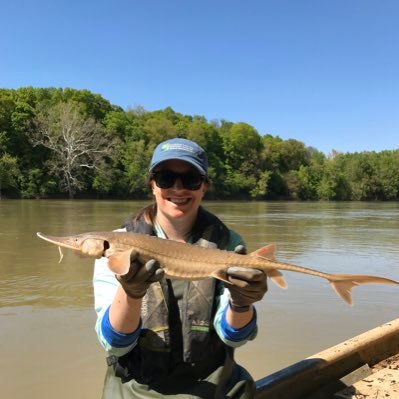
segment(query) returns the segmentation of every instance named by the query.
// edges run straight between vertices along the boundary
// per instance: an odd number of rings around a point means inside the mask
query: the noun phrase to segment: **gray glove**
[[[131,262],[129,270],[125,275],[117,275],[116,277],[129,297],[138,299],[143,297],[151,283],[161,280],[164,276],[164,271],[155,259],[151,259],[144,264],[139,261],[137,252],[132,251],[130,258]]]
[[[260,270],[251,268],[245,268],[236,266],[232,266],[227,269],[227,278],[231,285],[226,285],[230,292],[230,303],[232,306],[233,310],[239,311],[239,307],[244,311],[248,310],[249,306],[255,302],[260,301],[267,291],[267,277],[265,273]],[[245,254],[247,249],[242,245],[240,245],[235,248],[234,252],[241,254]]]

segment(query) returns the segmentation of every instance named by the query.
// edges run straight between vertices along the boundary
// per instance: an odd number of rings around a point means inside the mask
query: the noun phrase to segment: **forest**
[[[160,142],[171,137],[183,137],[197,142],[207,151],[210,166],[209,173],[212,184],[208,199],[277,200],[343,200],[348,201],[399,200],[399,149],[374,152],[340,153],[336,151],[326,154],[295,139],[284,140],[277,136],[259,132],[249,123],[218,120],[209,121],[201,115],[183,115],[169,107],[151,112],[139,107],[125,110],[91,91],[68,88],[41,88],[26,87],[17,89],[0,89],[0,198],[23,198],[32,199],[51,198],[146,199],[150,194],[147,184],[148,166],[153,149]]]

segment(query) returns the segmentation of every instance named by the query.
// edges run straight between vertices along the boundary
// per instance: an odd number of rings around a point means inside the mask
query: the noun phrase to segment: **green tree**
[[[351,199],[359,201],[366,200],[375,200],[377,196],[378,187],[375,175],[375,166],[372,161],[371,153],[365,152],[360,153],[356,153],[348,155],[347,166],[348,168],[346,172],[347,173],[351,194]]]
[[[277,151],[279,152],[279,168],[282,173],[294,170],[298,170],[302,166],[306,166],[310,165],[311,151],[305,147],[304,143],[294,139],[290,139],[281,142],[277,147]]]
[[[0,89],[0,155],[2,159],[2,184],[3,194],[34,198],[58,195],[61,188],[72,196],[79,190],[83,195],[116,196],[141,198],[149,194],[145,184],[149,159],[154,148],[161,141],[174,137],[182,137],[196,141],[206,150],[209,160],[209,172],[213,184],[209,195],[214,198],[286,198],[340,200],[394,200],[399,198],[399,150],[391,151],[340,154],[334,151],[326,158],[323,154],[299,141],[292,139],[284,140],[279,137],[268,134],[261,137],[253,127],[245,123],[234,123],[224,120],[208,122],[203,115],[184,115],[175,111],[170,107],[150,112],[140,107],[125,110],[112,104],[100,95],[89,91],[69,88],[42,88],[24,87],[19,89]],[[87,147],[80,155],[68,157],[74,147],[68,145],[72,142],[62,135],[62,122],[67,119],[61,117],[60,104],[70,106],[69,121],[76,120],[79,127],[73,131],[86,131]],[[71,110],[77,110],[77,120]],[[11,166],[17,166],[19,174]],[[75,144],[84,142],[74,139]]]
[[[8,146],[9,141],[12,130],[12,114],[14,110],[15,106],[12,94],[13,92],[9,90],[0,89],[0,151],[6,151],[10,152],[12,150]]]
[[[78,90],[69,88],[67,88],[63,90],[62,89],[60,101],[73,104],[79,108],[81,113],[85,116],[89,117],[94,118],[95,121],[102,121],[108,113],[113,110],[118,111],[123,110],[119,107],[111,105],[109,101],[105,99],[99,94],[95,94],[86,89],[82,90]]]
[[[380,188],[379,199],[386,200],[393,200],[398,199],[399,193],[399,150],[395,151],[383,151],[375,155],[375,169],[376,179]]]
[[[128,193],[137,198],[141,198],[149,193],[149,190],[147,186],[148,166],[150,161],[151,151],[149,151],[148,147],[143,140],[138,141],[130,141],[126,143],[122,151],[123,161],[125,170],[124,175],[124,180]]]
[[[245,123],[241,122],[232,125],[228,131],[222,135],[223,141],[223,147],[225,155],[225,161],[227,166],[233,169],[239,169],[242,163],[249,160],[253,160],[254,156],[258,157],[262,147],[261,142],[261,138],[257,131],[253,127]]]
[[[104,119],[104,125],[107,132],[112,135],[117,136],[120,140],[125,141],[131,140],[136,141],[143,140],[147,141],[146,135],[143,128],[144,124],[144,119],[142,116],[138,116],[133,110],[130,110],[125,112],[117,110],[119,111],[110,111]]]
[[[23,198],[33,198],[37,199],[53,195],[57,195],[58,191],[58,180],[51,176],[47,175],[45,168],[41,167],[42,168],[32,168],[24,172],[19,179],[20,183],[20,188],[21,194]]]
[[[105,159],[99,159],[96,165],[93,176],[92,181],[91,187],[96,191],[98,197],[102,198],[108,196],[112,194],[120,196],[124,196],[127,194],[124,191],[122,179],[122,171],[117,166],[117,162],[112,159]]]
[[[333,151],[326,160],[324,166],[323,176],[318,188],[318,194],[320,199],[339,200],[351,200],[351,190],[349,181],[348,166],[349,157],[348,154],[344,154],[334,151]]]
[[[265,191],[266,187],[260,187],[265,180],[265,175],[261,176],[261,151],[262,147],[261,138],[256,129],[249,125],[241,122],[242,123],[232,124],[224,127],[222,135],[226,174],[225,181],[225,188],[226,194],[231,195],[247,197],[252,194],[258,197],[261,192]]]
[[[271,176],[271,172],[266,170],[261,172],[260,172],[258,177],[256,181],[252,186],[250,190],[250,194],[252,198],[257,199],[262,199],[266,197],[269,193],[269,181]]]
[[[208,157],[209,167],[208,171],[211,182],[212,182],[210,190],[207,195],[210,197],[218,197],[223,194],[223,188],[225,175],[224,164],[224,156],[222,139],[214,125],[210,124],[201,118],[195,118],[192,122],[188,124],[185,130],[187,139],[197,142],[206,152]]]
[[[310,160],[309,164],[301,164],[298,171],[293,171],[297,177],[298,181],[297,194],[298,198],[306,200],[315,200],[320,198],[320,186],[323,180],[325,172],[325,158],[324,154],[314,149],[310,148],[309,149]],[[328,199],[326,197],[326,193],[323,192],[323,199]]]
[[[291,197],[298,198],[305,198],[314,197],[314,188],[312,187],[313,171],[307,168],[310,165],[312,154],[315,150],[311,148],[306,148],[304,143],[293,139],[283,140],[279,137],[268,134],[262,137],[263,148],[262,154],[264,169],[270,170],[269,187],[269,198]]]
[[[156,117],[151,117],[147,119],[144,123],[143,127],[143,131],[151,147],[153,148],[161,142],[163,141],[177,136],[177,132],[175,127],[172,122],[168,119],[162,116]]]
[[[0,157],[0,201],[2,198],[2,190],[11,187],[17,187],[17,183],[20,173],[18,166],[17,158],[13,157],[6,153],[3,153]]]

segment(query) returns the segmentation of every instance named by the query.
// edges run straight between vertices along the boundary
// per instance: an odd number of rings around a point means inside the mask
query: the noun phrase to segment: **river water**
[[[94,332],[95,317],[91,282],[93,261],[80,259],[66,250],[63,262],[58,264],[59,256],[57,248],[36,238],[37,231],[54,235],[65,235],[79,232],[115,229],[128,216],[146,204],[145,202],[113,201],[0,201],[0,397],[17,399],[22,398],[92,399],[100,397],[105,367],[105,357]],[[205,206],[245,238],[250,251],[269,243],[277,243],[277,260],[334,273],[355,273],[380,275],[399,280],[399,203],[261,202],[205,202]],[[237,351],[237,359],[257,379],[310,355],[381,324],[399,317],[399,287],[386,285],[368,285],[355,288],[353,294],[355,304],[352,308],[339,299],[325,280],[316,277],[286,272],[285,276],[289,286],[287,290],[282,290],[270,283],[268,295],[257,305],[259,332],[256,339]]]

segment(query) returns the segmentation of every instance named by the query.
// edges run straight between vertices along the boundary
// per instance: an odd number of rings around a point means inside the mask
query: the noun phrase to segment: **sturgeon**
[[[263,247],[247,255],[238,254],[233,252],[163,239],[145,234],[128,232],[91,232],[61,237],[49,236],[38,232],[37,235],[42,239],[58,246],[62,261],[62,254],[61,247],[71,249],[83,255],[97,258],[104,257],[108,258],[108,267],[114,274],[123,275],[128,272],[130,265],[130,256],[133,251],[137,251],[140,262],[145,262],[151,259],[156,259],[164,270],[166,277],[176,279],[199,280],[213,277],[230,284],[227,279],[226,270],[232,265],[245,268],[253,268],[261,270],[280,288],[287,288],[287,284],[280,270],[307,274],[327,279],[339,296],[351,306],[352,302],[351,289],[356,286],[369,283],[378,283],[399,285],[398,281],[382,277],[356,274],[332,274],[292,264],[278,262],[275,258],[275,245],[273,244]]]

